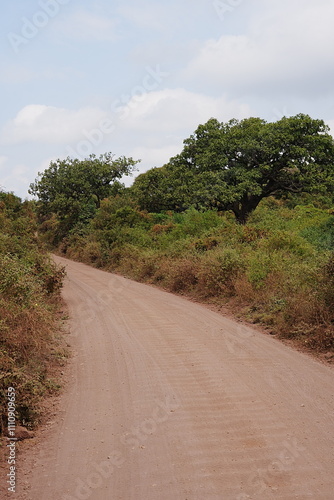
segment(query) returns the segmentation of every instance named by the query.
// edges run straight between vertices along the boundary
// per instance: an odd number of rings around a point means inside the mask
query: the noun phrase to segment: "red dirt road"
[[[289,348],[273,338],[182,298],[126,279],[57,257],[56,261],[66,264],[68,275],[63,294],[70,311],[72,332],[69,337],[74,353],[69,370],[69,382],[61,401],[57,419],[34,447],[27,451],[22,466],[26,486],[18,474],[18,495],[10,497],[34,500],[283,500],[301,499],[334,500],[334,369]]]

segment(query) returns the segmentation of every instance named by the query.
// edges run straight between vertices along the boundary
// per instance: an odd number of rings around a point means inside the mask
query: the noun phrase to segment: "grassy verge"
[[[9,387],[15,388],[15,409],[16,425],[23,425],[31,429],[39,422],[41,402],[46,395],[53,393],[59,389],[58,381],[52,375],[54,368],[64,362],[67,355],[59,336],[60,318],[60,290],[64,273],[63,269],[56,266],[36,239],[34,217],[29,203],[21,203],[20,199],[10,194],[0,193],[0,374],[0,434],[4,434],[8,423],[7,392]]]
[[[334,217],[330,210],[317,208],[311,204],[290,207],[286,202],[270,199],[263,202],[253,214],[245,226],[237,224],[232,216],[211,211],[201,212],[192,209],[182,214],[168,213],[151,214],[139,211],[134,207],[122,205],[122,200],[108,199],[103,202],[99,211],[89,226],[71,234],[61,243],[60,250],[70,258],[125,275],[136,280],[161,286],[168,290],[218,305],[229,305],[235,313],[251,322],[266,326],[273,333],[290,340],[307,349],[320,352],[334,352],[333,310],[334,268]]]

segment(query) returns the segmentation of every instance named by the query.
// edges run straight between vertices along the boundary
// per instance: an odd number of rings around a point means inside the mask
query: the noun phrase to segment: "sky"
[[[141,160],[136,175],[153,167],[165,165],[171,157],[182,151],[183,140],[190,136],[198,126],[213,117],[222,122],[254,116],[270,121],[302,113],[322,119],[334,130],[334,28],[334,0],[184,0],[95,0],[17,0],[3,3],[0,21],[0,94],[2,102],[0,121],[0,188],[24,198],[28,197],[29,184],[55,160],[69,157],[83,159],[92,154],[98,155],[106,152]],[[124,179],[125,185],[131,185],[133,178]]]

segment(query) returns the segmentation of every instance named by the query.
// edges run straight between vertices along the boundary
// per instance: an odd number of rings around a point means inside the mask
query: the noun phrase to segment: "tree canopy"
[[[128,175],[133,172],[138,161],[126,157],[115,158],[111,152],[98,156],[91,155],[85,160],[72,159],[58,160],[50,163],[50,167],[43,172],[38,174],[40,176],[30,186],[29,193],[38,198],[38,211],[40,218],[56,217],[59,233],[59,238],[63,237],[66,233],[79,223],[85,223],[94,216],[96,209],[100,207],[101,200],[117,193],[123,187],[118,180],[124,175]]]
[[[250,118],[239,121],[234,119],[226,123],[221,123],[213,118],[197,128],[193,135],[184,141],[184,150],[161,169],[152,170],[138,177],[134,183],[134,190],[140,202],[146,194],[143,208],[157,210],[157,205],[162,209],[184,210],[192,205],[198,208],[216,208],[222,210],[232,210],[239,222],[244,223],[263,198],[288,192],[297,193],[333,189],[334,184],[333,179],[334,141],[324,121],[313,119],[307,115],[300,114],[294,117],[284,118],[274,123],[269,123],[259,118]]]

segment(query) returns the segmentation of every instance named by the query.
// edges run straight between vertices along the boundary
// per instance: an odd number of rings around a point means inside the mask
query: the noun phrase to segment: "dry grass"
[[[15,213],[11,210],[6,211],[6,204],[0,219],[1,240],[0,251],[0,359],[0,434],[2,434],[7,422],[7,405],[6,396],[8,387],[14,387],[16,394],[16,422],[32,428],[37,424],[40,417],[40,404],[43,397],[56,389],[59,384],[51,375],[53,369],[60,359],[59,352],[60,346],[59,325],[60,290],[65,270],[54,265],[35,237],[33,212],[26,210],[26,206],[21,204],[19,199],[15,199]],[[7,203],[12,203],[12,198],[2,195]],[[16,233],[19,227],[22,233]]]

